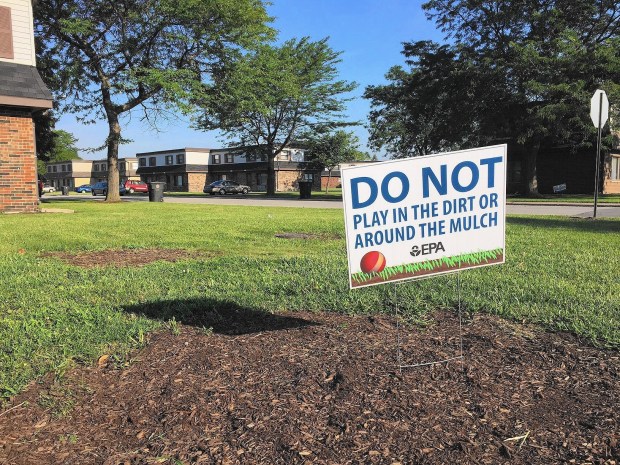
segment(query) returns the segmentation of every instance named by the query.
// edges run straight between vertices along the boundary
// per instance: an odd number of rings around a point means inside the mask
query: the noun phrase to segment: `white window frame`
[[[620,156],[616,156],[612,155],[611,158],[611,168],[610,179],[613,181],[620,181]]]

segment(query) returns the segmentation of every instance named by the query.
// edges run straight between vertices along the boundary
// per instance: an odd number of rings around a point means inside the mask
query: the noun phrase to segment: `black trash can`
[[[67,196],[69,193],[69,187],[67,186],[62,186],[61,189],[62,190],[62,194],[63,196]]]
[[[148,192],[149,198],[149,202],[163,202],[163,198],[164,192],[166,185],[166,183],[162,182],[151,182],[147,184],[149,189]]]
[[[299,183],[300,199],[307,199],[311,198],[312,182],[313,181],[300,181]]]

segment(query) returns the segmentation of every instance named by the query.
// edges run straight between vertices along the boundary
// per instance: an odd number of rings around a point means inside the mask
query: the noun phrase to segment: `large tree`
[[[391,84],[367,89],[367,96],[372,99],[371,139],[380,145],[391,136],[404,146],[412,146],[397,133],[403,129],[386,120],[394,106],[382,94],[404,89],[406,83],[409,94],[402,93],[407,109],[397,121],[407,120],[407,129],[418,137],[428,133],[435,142],[429,150],[435,151],[447,147],[464,148],[479,144],[498,142],[509,142],[524,154],[525,192],[535,196],[538,191],[536,169],[537,158],[541,147],[563,144],[577,146],[590,143],[595,132],[588,115],[590,97],[596,88],[604,88],[612,99],[618,92],[619,63],[620,9],[617,2],[608,0],[583,1],[565,0],[520,0],[513,2],[499,2],[480,0],[432,0],[424,5],[429,17],[435,20],[452,44],[440,47],[435,44],[407,44],[404,51],[411,69],[407,71],[402,70],[398,80],[391,78]],[[425,100],[436,103],[441,123],[436,125],[429,118],[428,105],[420,104]],[[453,89],[450,93],[442,92],[442,88]],[[435,76],[437,81],[427,78],[427,74]]]
[[[153,124],[158,116],[170,110],[183,109],[200,89],[200,84],[223,63],[234,58],[241,48],[251,47],[271,37],[272,31],[265,25],[270,19],[261,0],[40,0],[36,3],[35,18],[36,33],[45,45],[42,52],[48,60],[56,61],[58,70],[54,90],[63,99],[60,110],[74,112],[86,123],[99,119],[107,121],[108,133],[103,147],[107,147],[108,171],[108,182],[111,186],[120,183],[117,163],[119,146],[122,141],[122,117],[140,109],[144,118]],[[107,201],[119,201],[118,189],[108,189]]]
[[[339,53],[332,50],[325,39],[315,42],[304,38],[297,40],[290,40],[279,46],[262,45],[258,50],[231,64],[220,74],[216,75],[213,84],[208,89],[202,103],[205,109],[197,124],[204,129],[220,129],[237,145],[255,147],[264,154],[268,163],[267,192],[270,196],[275,193],[275,157],[287,146],[305,133],[319,131],[345,124],[342,113],[346,99],[343,94],[355,89],[356,84],[337,79],[338,73],[336,65],[340,62]]]
[[[458,47],[440,45],[427,40],[414,43],[405,43],[403,53],[410,68],[409,72],[401,66],[395,66],[385,75],[390,84],[367,87],[363,96],[371,101],[369,145],[378,150],[385,149],[394,158],[399,158],[422,155],[449,150],[475,143],[475,122],[471,117],[472,97],[475,91],[477,75],[475,68]]]

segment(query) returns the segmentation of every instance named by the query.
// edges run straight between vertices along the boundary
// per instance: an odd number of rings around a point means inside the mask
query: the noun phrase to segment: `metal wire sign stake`
[[[506,144],[481,148],[384,162],[365,163],[341,168],[349,279],[351,289],[394,282],[394,304],[397,321],[397,360],[400,368],[426,366],[463,358],[461,270],[505,263],[505,217],[507,150]],[[459,355],[435,361],[408,364],[404,363],[400,323],[400,306],[397,289],[397,282],[431,277],[456,272],[459,324]]]
[[[459,342],[458,355],[438,360],[414,363],[407,363],[403,362],[401,335],[399,308],[398,302],[397,289],[398,283],[394,283],[395,321],[396,319],[397,335],[397,364],[400,371],[406,368],[414,368],[434,365],[446,363],[457,360],[464,360],[462,318],[461,295],[461,276],[460,272],[456,272],[457,293],[458,299],[457,308],[459,323]]]

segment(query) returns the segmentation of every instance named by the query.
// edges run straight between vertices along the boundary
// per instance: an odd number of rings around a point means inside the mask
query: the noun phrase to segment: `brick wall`
[[[294,171],[276,171],[277,183],[276,190],[280,192],[293,191],[299,190],[299,186],[298,182],[300,181],[302,177],[300,172]]]
[[[328,180],[329,178],[329,188],[337,188],[341,187],[341,177],[339,176],[334,176],[332,175],[331,179],[327,176],[321,176],[321,189],[324,190],[327,188]]]
[[[33,121],[30,112],[10,109],[11,108],[0,108],[0,212],[34,212],[38,210],[38,193],[35,146]]]
[[[303,181],[305,172],[299,171],[279,171],[277,174],[277,185],[276,190],[281,192],[292,191],[299,191],[299,181]],[[321,190],[321,178],[319,173],[308,171],[308,173],[314,174],[313,179],[312,190]]]
[[[187,192],[203,192],[203,190],[207,176],[206,173],[188,173],[187,177],[188,179],[188,183]]]
[[[620,194],[620,180],[612,180],[612,175],[611,171],[612,165],[612,158],[611,154],[608,154],[605,159],[605,163],[602,164],[603,178],[603,194]],[[619,156],[618,154],[614,154],[615,158]]]

